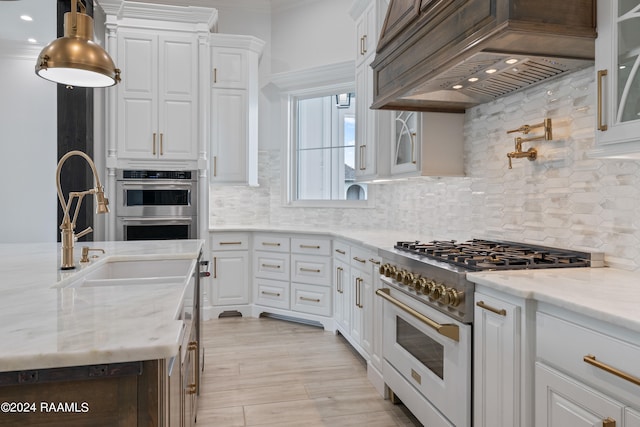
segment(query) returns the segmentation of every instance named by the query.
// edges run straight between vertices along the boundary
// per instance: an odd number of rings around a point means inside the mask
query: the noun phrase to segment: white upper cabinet
[[[210,150],[210,178],[212,183],[258,185],[258,116],[259,90],[258,71],[259,59],[265,44],[262,40],[249,36],[221,34],[210,34],[211,54],[211,77]]]
[[[118,87],[117,119],[118,129],[117,148],[118,158],[137,159],[197,160],[198,84],[198,62],[197,41],[195,35],[179,35],[154,31],[124,29],[118,32],[118,49],[117,62],[123,70],[123,81]]]
[[[616,158],[640,158],[640,2],[636,0],[599,0],[597,4],[598,36],[596,40],[596,83],[597,87],[596,124],[596,145],[590,154],[595,157]]]

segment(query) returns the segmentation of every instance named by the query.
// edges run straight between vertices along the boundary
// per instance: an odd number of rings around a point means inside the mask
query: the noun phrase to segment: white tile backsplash
[[[594,68],[590,68],[468,110],[465,125],[465,163],[467,176],[460,178],[421,178],[375,185],[375,209],[295,208],[282,206],[281,160],[279,151],[260,152],[260,184],[259,188],[211,186],[210,225],[297,225],[345,228],[383,228],[413,231],[420,238],[465,239],[479,237],[518,241],[582,250],[604,252],[609,265],[631,270],[640,270],[640,161],[589,159],[586,154],[594,145],[594,109],[595,97]],[[541,122],[546,116],[553,120],[553,141],[524,142],[523,149],[537,147],[539,160],[513,159],[513,169],[509,170],[506,153],[514,149],[514,134],[506,135],[507,130]]]

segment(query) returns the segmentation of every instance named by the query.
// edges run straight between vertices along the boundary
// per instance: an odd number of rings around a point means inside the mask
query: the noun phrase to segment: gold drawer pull
[[[282,245],[280,243],[272,242],[262,242],[261,244],[264,246],[274,246],[278,247]]]
[[[300,244],[300,248],[307,249],[320,249],[320,246],[318,245],[310,245]]]
[[[280,297],[282,295],[279,293],[265,291],[261,291],[261,294],[272,296]]]
[[[477,306],[494,313],[502,316],[506,316],[507,312],[505,309],[498,309],[488,305],[483,301],[478,301],[476,304]]]
[[[361,263],[366,263],[366,260],[364,259],[362,259],[358,257],[353,257],[353,259]]]
[[[304,297],[300,297],[300,300],[313,302],[318,303],[322,302],[321,301],[320,299],[315,299]]]
[[[369,261],[370,262],[374,264],[375,265],[380,265],[380,261],[376,260],[372,258],[370,258]]]
[[[262,267],[269,268],[275,268],[279,269],[280,267],[280,265],[270,264],[263,264],[265,263],[261,264]]]
[[[192,341],[188,343],[188,345],[187,349],[190,350],[197,350],[198,348],[198,343],[196,341]]]
[[[219,245],[240,245],[243,243],[239,241],[235,241],[233,242],[219,242]]]
[[[301,267],[299,271],[306,272],[320,273],[322,271],[319,269],[314,269]]]
[[[335,253],[336,252],[340,254],[344,255],[347,253],[344,251],[339,249],[335,249]]]
[[[640,378],[636,377],[632,375],[622,371],[602,362],[598,361],[594,355],[589,354],[583,357],[583,361],[589,364],[598,368],[621,378],[636,385],[640,386]]]
[[[607,124],[604,124],[602,118],[603,115],[602,112],[603,107],[602,82],[603,79],[608,73],[606,69],[604,70],[598,70],[597,73],[597,130],[604,131],[608,130]]]
[[[392,297],[388,288],[384,288],[376,290],[376,294],[414,317],[423,323],[435,330],[441,335],[445,336],[455,341],[459,341],[459,329],[458,325],[452,324],[441,324],[427,317],[400,301]]]
[[[616,427],[616,420],[609,417],[606,417],[608,418],[602,420],[602,427]]]
[[[195,394],[196,394],[197,390],[197,388],[196,384],[190,384],[186,387],[187,389],[186,394],[190,395]]]

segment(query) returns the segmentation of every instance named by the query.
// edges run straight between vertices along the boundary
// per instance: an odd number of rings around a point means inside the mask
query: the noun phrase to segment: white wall
[[[0,68],[2,75],[0,79],[0,184],[1,209],[0,214],[0,243],[57,241],[57,196],[55,182],[55,172],[57,161],[57,140],[56,85],[36,76],[34,70],[36,59],[41,47],[25,46],[0,40]],[[55,2],[45,2],[50,4],[54,24],[51,38],[55,38]]]

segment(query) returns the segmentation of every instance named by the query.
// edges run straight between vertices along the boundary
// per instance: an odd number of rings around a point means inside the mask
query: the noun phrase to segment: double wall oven
[[[196,239],[198,235],[197,224],[197,196],[198,192],[197,171],[161,171],[139,170],[118,170],[116,178],[116,240],[154,240],[177,239]]]
[[[393,249],[378,252],[384,261],[380,269],[382,288],[375,293],[383,300],[383,375],[392,397],[399,397],[422,423],[431,427],[449,426],[468,427],[472,422],[472,345],[474,302],[474,284],[465,278],[468,271],[540,268],[582,267],[592,266],[592,254],[510,242],[472,240],[460,243],[454,241],[412,242],[398,242]]]

